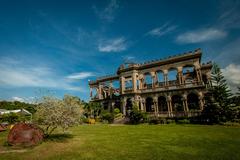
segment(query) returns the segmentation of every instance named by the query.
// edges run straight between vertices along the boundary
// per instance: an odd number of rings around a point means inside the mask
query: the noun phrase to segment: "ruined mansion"
[[[127,115],[134,105],[140,110],[147,112],[150,114],[166,117],[187,116],[191,116],[198,115],[203,109],[205,101],[204,97],[207,93],[207,89],[210,85],[211,71],[212,66],[211,62],[205,63],[201,63],[202,52],[200,48],[193,51],[181,54],[167,57],[167,58],[149,61],[140,64],[132,63],[122,64],[118,69],[115,75],[100,77],[93,81],[89,81],[91,101],[99,102],[103,105],[104,109],[111,111],[115,108],[119,108],[124,115]]]

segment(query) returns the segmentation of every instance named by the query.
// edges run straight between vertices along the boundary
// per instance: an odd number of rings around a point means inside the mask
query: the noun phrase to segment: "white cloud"
[[[160,27],[153,29],[146,34],[148,35],[160,37],[169,33],[173,31],[178,27],[174,25],[171,26],[167,23],[165,24]]]
[[[240,38],[236,39],[233,39],[235,40],[231,41],[225,45],[221,47],[218,47],[214,52],[218,53],[218,55],[212,59],[220,64],[220,65],[225,66],[228,64],[234,63],[235,64],[240,64],[240,58],[239,54],[240,48]]]
[[[24,98],[18,97],[12,97],[12,100],[15,101],[25,102]]]
[[[111,39],[107,40],[100,41],[100,42],[98,46],[98,50],[101,52],[118,52],[123,51],[127,49],[127,43],[125,38],[124,37],[120,37],[120,38]]]
[[[112,22],[115,18],[116,11],[119,7],[119,4],[117,0],[111,0],[110,2],[103,10],[99,11],[96,6],[93,6],[93,8],[97,16],[102,20],[104,20],[108,22]]]
[[[236,92],[237,91],[237,87],[239,87],[240,85],[240,65],[234,64],[229,64],[228,66],[223,69],[221,69],[221,70],[229,85],[232,90],[232,91]]]
[[[68,76],[66,77],[69,79],[77,79],[75,80],[83,79],[93,76],[94,76],[94,74],[90,72],[82,72],[78,73],[75,73]]]
[[[218,19],[219,24],[218,25],[223,28],[228,29],[236,28],[240,28],[240,12],[239,8],[240,6],[240,2],[238,1],[222,1],[220,7],[219,7],[221,14]]]
[[[190,31],[184,33],[177,36],[176,41],[179,43],[197,43],[209,41],[223,38],[227,36],[227,32],[220,30],[216,28],[204,28],[206,29],[202,29]]]
[[[21,62],[12,60],[6,62],[7,58],[2,58],[0,61],[0,87],[34,87],[51,88],[69,90],[76,90],[76,87],[71,84],[71,82],[67,81],[65,78],[65,76],[57,75],[51,68],[39,66],[34,66],[25,64]],[[82,89],[78,88],[79,92]]]

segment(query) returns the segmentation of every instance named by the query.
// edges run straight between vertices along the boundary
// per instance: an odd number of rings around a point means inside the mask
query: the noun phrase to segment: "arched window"
[[[133,106],[133,102],[132,102],[131,98],[128,98],[126,103],[126,107],[127,111],[130,110],[132,110]]]
[[[133,85],[132,84],[132,80],[130,79],[128,80],[126,80],[125,83],[125,89],[128,89],[126,90],[131,89],[132,89]]]
[[[173,111],[177,111],[176,112],[180,111],[184,111],[183,102],[182,101],[182,97],[178,95],[173,95],[172,98],[172,105]]]
[[[158,108],[159,112],[161,112],[168,111],[167,102],[165,97],[164,96],[160,96],[159,98],[158,96]]]
[[[151,97],[147,97],[149,98],[146,98],[146,112],[153,112],[154,110],[154,106],[153,99]]]
[[[156,74],[157,78],[157,82],[156,82],[160,88],[161,87],[164,86],[164,75],[162,71],[157,71]]]
[[[176,68],[172,68],[168,70],[168,82],[169,86],[174,86],[178,84],[178,73]]]
[[[196,73],[193,65],[187,65],[185,66],[184,66],[182,70],[184,79],[186,84],[194,83],[196,80]]]
[[[144,73],[144,78],[145,76],[144,80],[145,84],[144,82],[144,87],[151,88],[152,88],[152,77],[150,73],[146,73],[145,75]]]
[[[192,111],[196,110],[200,110],[199,104],[198,95],[197,95],[194,93],[190,93],[190,95],[189,93],[187,97],[188,107],[191,112],[192,109]]]

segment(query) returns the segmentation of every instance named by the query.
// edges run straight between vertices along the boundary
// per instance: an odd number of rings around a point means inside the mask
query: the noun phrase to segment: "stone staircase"
[[[129,118],[124,116],[116,118],[115,117],[113,124],[125,124],[129,122]]]

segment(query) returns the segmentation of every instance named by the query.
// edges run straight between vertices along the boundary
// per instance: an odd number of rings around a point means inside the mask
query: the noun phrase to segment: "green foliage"
[[[131,125],[132,124],[138,124],[142,121],[140,120],[143,120],[144,116],[143,111],[142,113],[139,109],[138,111],[138,106],[135,104],[133,104],[133,108],[130,112],[129,117]]]
[[[98,102],[90,102],[88,103],[84,103],[84,115],[87,117],[91,117],[95,118],[99,116],[101,113],[102,107],[100,103]]]
[[[119,108],[115,108],[114,111],[114,115],[116,115],[120,113],[120,109]]]
[[[82,111],[81,110],[81,103],[80,99],[77,98],[72,96],[67,95],[66,94],[62,100],[52,97],[43,97],[37,108],[37,112],[35,114],[34,119],[36,123],[40,125],[43,129],[46,136],[49,136],[55,129],[59,127],[62,128],[63,132],[64,132],[70,127],[74,125],[79,123]]]
[[[12,110],[21,109],[25,109],[30,112],[33,113],[37,112],[36,111],[35,107],[37,106],[35,104],[31,104],[23,102],[16,101],[12,102],[4,101],[0,101],[0,109]]]
[[[114,114],[109,112],[106,110],[104,110],[104,112],[103,110],[101,114],[102,120],[105,120],[109,123],[113,123],[114,119]]]
[[[190,124],[190,120],[188,119],[181,119],[176,122],[178,124]]]
[[[205,96],[206,103],[205,104],[204,110],[202,111],[202,115],[198,117],[200,119],[194,119],[201,123],[214,124],[218,124],[222,122],[230,121],[238,117],[238,111],[233,108],[236,105],[230,105],[238,100],[235,98],[231,97],[232,95],[230,90],[229,89],[225,79],[218,65],[214,63],[213,65],[212,72],[212,76],[211,80],[212,86],[209,91],[209,94]]]
[[[220,107],[223,107],[227,105],[229,101],[229,97],[232,95],[230,89],[229,89],[225,79],[223,75],[219,66],[215,63],[214,62],[212,70],[211,79],[212,86],[210,90],[211,93],[215,101],[215,102],[219,103]]]
[[[114,118],[122,118],[123,116],[123,114],[121,113],[117,113],[119,114],[114,114]]]
[[[160,121],[158,117],[151,117],[149,121],[149,124],[160,124]]]
[[[13,124],[20,121],[20,115],[19,115],[15,113],[7,113],[9,114],[5,114],[1,115],[0,120],[2,122],[9,122],[7,123]]]

